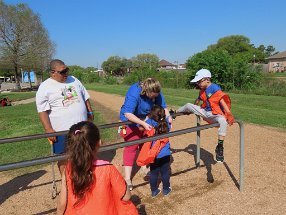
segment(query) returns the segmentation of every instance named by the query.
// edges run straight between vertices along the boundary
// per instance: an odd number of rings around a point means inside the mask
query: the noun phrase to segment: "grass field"
[[[270,126],[280,128],[286,130],[286,113],[285,109],[286,105],[286,101],[285,97],[275,96],[267,96],[247,94],[239,94],[229,93],[232,101],[232,111],[235,117],[246,122],[251,123]],[[198,90],[176,89],[172,89],[164,88],[163,91],[167,104],[171,107],[184,105],[185,103],[189,102],[193,103],[198,95]],[[122,85],[109,85],[91,84],[87,84],[86,87],[91,90],[93,90],[125,96],[128,86]]]
[[[44,133],[42,126],[38,117],[35,102],[29,104],[14,106],[8,106],[0,109],[0,138],[7,138],[23,136],[35,134],[39,134]],[[0,164],[8,163],[39,158],[50,155],[51,151],[50,146],[46,138],[34,140],[3,144],[0,145]],[[103,139],[107,141],[114,138],[114,132],[109,129],[104,129],[101,133]],[[95,121],[98,124],[104,124],[105,122],[103,118],[99,113],[95,112]],[[16,93],[14,96],[15,99],[24,97],[28,95],[19,95],[22,93]],[[24,172],[29,170],[31,168],[25,168]],[[40,168],[38,167],[30,167],[33,168]]]
[[[0,100],[5,97],[8,98],[13,101],[17,101],[31,98],[35,97],[36,93],[37,92],[22,92],[20,93],[16,92],[13,92],[9,93],[0,93]]]

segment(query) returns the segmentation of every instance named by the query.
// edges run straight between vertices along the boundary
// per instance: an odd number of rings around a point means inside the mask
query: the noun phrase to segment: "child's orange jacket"
[[[68,195],[67,206],[64,214],[67,215],[97,214],[104,215],[138,215],[138,211],[134,205],[131,201],[123,201],[121,200],[125,194],[126,190],[126,184],[124,179],[115,167],[108,162],[98,160],[94,162],[94,167],[95,167],[93,171],[94,181],[90,191],[86,195],[82,201],[76,206],[73,204],[78,200],[73,193],[71,177],[71,163],[68,163],[66,170],[66,175]]]
[[[140,151],[137,159],[136,162],[138,166],[144,166],[148,164],[153,163],[155,159],[163,147],[169,142],[169,138],[161,138],[163,139],[156,140],[152,147],[152,142],[154,141],[145,142],[142,147]],[[146,131],[146,135],[147,137],[154,136],[155,132],[155,130],[154,128],[149,131]]]
[[[216,115],[218,114],[223,116],[225,115],[223,110],[220,105],[220,100],[223,99],[230,110],[231,106],[231,101],[228,95],[220,90],[218,90],[208,98],[206,94],[205,90],[201,90],[200,93],[200,97],[203,102],[203,103],[201,106],[201,108],[206,108],[207,104],[207,102],[209,103],[212,110],[212,112],[215,116]]]

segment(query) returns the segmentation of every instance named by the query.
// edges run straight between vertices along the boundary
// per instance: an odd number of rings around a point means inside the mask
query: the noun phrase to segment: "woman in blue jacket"
[[[127,126],[121,130],[121,134],[125,141],[129,141],[139,139],[143,136],[143,131],[139,131],[139,126],[143,126],[145,130],[149,130],[153,127],[144,121],[147,115],[150,113],[151,109],[155,104],[163,107],[169,123],[172,123],[172,118],[167,108],[165,100],[163,95],[161,91],[161,87],[160,82],[152,78],[148,78],[141,82],[138,82],[130,86],[129,90],[127,92],[124,103],[121,108],[120,115],[120,121],[131,121],[135,123]],[[138,145],[134,145],[125,147],[123,153],[123,162],[126,182],[130,190],[134,189],[133,188],[131,178],[132,166],[133,166],[138,147]]]

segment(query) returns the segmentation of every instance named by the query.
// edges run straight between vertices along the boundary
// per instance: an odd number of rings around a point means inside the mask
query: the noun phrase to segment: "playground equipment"
[[[196,167],[200,167],[200,140],[201,136],[200,131],[203,130],[219,126],[218,122],[214,124],[200,125],[200,117],[196,115],[197,119],[197,126],[179,130],[174,131],[164,134],[157,135],[136,140],[132,141],[116,143],[103,146],[99,149],[99,152],[107,151],[125,147],[163,138],[176,136],[193,132],[197,132],[196,144],[197,148],[196,153]],[[52,188],[52,198],[56,198],[57,190],[55,178],[54,162],[66,159],[65,158],[65,155],[53,155],[53,150],[51,147],[51,156],[42,158],[24,161],[11,163],[0,165],[0,172],[14,169],[43,164],[48,163],[52,163],[52,175],[53,179]],[[244,188],[244,126],[242,121],[238,120],[235,122],[239,124],[240,132],[240,149],[239,184],[239,190],[242,192]],[[53,136],[66,135],[69,131],[61,131],[63,132],[58,132],[46,134],[40,134],[10,138],[0,139],[0,144],[3,144],[37,139],[50,137]],[[119,122],[117,123],[111,123],[97,126],[101,129],[110,128],[128,124],[132,124],[132,122]],[[183,115],[182,113],[174,113],[173,116],[178,116]]]

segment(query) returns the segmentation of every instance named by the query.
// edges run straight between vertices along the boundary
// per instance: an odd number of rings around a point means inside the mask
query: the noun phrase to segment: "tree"
[[[247,52],[248,52],[253,48],[250,44],[250,39],[242,35],[232,35],[230,36],[224,37],[219,39],[217,43],[217,44],[211,46],[210,48],[213,49],[213,48],[217,49],[221,49],[225,50],[232,56],[238,53]]]
[[[188,59],[186,65],[187,67],[191,72],[189,79],[189,81],[192,79],[197,71],[203,68],[205,69],[209,69],[212,73],[212,78],[214,82],[220,85],[225,88],[230,88],[224,86],[228,83],[233,83],[232,62],[232,60],[230,54],[225,50],[219,49],[215,49],[217,50],[206,50],[200,53],[194,55]]]
[[[107,59],[107,60],[102,63],[102,67],[104,71],[105,71],[111,75],[118,75],[122,76],[123,75],[127,72],[128,68],[128,60],[126,58],[122,58],[118,56],[112,56]]]
[[[264,50],[267,57],[269,57],[273,55],[278,53],[279,52],[275,52],[275,49],[272,45],[268,45],[266,49],[265,47],[265,50]]]
[[[159,66],[159,57],[157,55],[153,54],[143,53],[145,54],[139,54],[131,59],[132,63],[132,67],[143,71],[147,69],[150,70],[156,70]]]
[[[20,89],[20,69],[33,70],[43,71],[47,66],[54,53],[54,44],[50,40],[47,31],[42,24],[39,16],[32,11],[26,4],[18,4],[14,6],[7,5],[2,1],[0,1],[0,47],[2,50],[0,57],[1,64],[6,64],[9,68],[13,68],[18,89]]]
[[[265,58],[266,56],[264,52],[264,48],[266,48],[262,45],[260,45],[257,49],[252,43],[251,45],[250,40],[248,37],[241,35],[230,35],[232,36],[227,36],[219,39],[217,43],[217,44],[210,45],[207,50],[214,50],[219,49],[226,50],[230,55],[234,57],[239,56],[244,56],[242,57],[248,61],[246,62],[253,63],[261,63],[265,62]]]
[[[239,89],[247,89],[258,86],[260,81],[261,75],[257,69],[247,62],[247,55],[242,55],[236,54],[235,56],[231,56],[226,50],[220,49],[212,49],[210,50],[206,50],[200,53],[194,55],[188,59],[186,64],[188,69],[191,71],[188,83],[193,78],[195,74],[198,70],[203,68],[208,69],[212,72],[212,78],[213,82],[219,84],[222,88],[227,90],[236,88]]]

